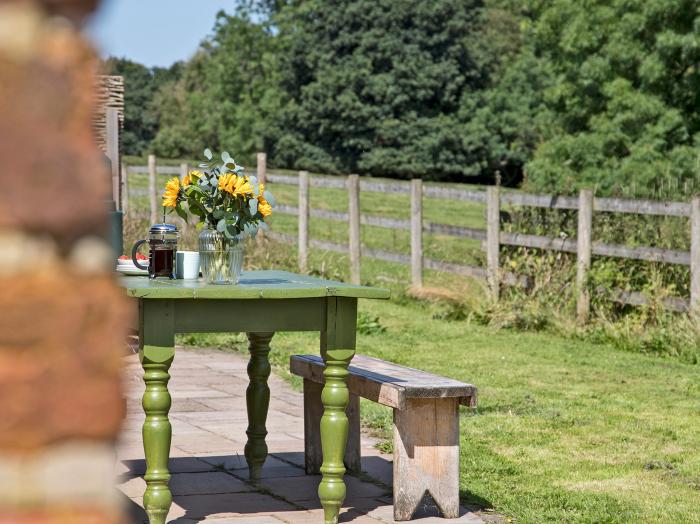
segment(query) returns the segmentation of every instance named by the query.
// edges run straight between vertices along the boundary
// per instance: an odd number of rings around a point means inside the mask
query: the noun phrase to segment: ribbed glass
[[[201,271],[206,282],[213,284],[238,284],[241,274],[244,256],[244,249],[242,244],[235,240],[230,240],[223,234],[212,228],[202,229],[199,238],[199,247]]]

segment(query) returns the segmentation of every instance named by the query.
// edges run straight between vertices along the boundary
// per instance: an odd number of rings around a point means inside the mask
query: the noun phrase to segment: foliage
[[[161,86],[172,82],[178,78],[183,67],[182,62],[177,62],[168,68],[155,67],[150,68],[125,58],[111,57],[105,61],[103,68],[106,74],[123,76],[125,88],[124,98],[125,108],[124,128],[121,139],[124,153],[130,155],[141,155],[149,152],[150,145],[158,130],[160,124],[158,115],[153,105],[154,97]]]
[[[594,187],[599,194],[618,193],[632,186],[636,195],[650,195],[665,181],[674,180],[679,188],[698,177],[697,141],[700,130],[700,108],[697,97],[700,90],[700,14],[695,0],[630,2],[625,0],[582,2],[575,0],[559,0],[552,2],[532,1],[537,17],[531,32],[536,53],[551,69],[554,82],[545,92],[549,121],[541,127],[544,140],[527,166],[529,187],[546,192],[570,192],[582,187]]]
[[[327,2],[312,0],[307,2],[287,4],[274,19],[279,28],[280,48],[280,85],[285,97],[278,140],[275,144],[273,158],[278,165],[335,172],[361,172],[398,177],[426,176],[441,177],[471,174],[472,159],[462,140],[462,127],[458,117],[463,95],[484,86],[486,76],[470,46],[470,39],[480,26],[480,0],[451,0],[396,2],[389,0],[360,0]]]
[[[205,149],[204,154],[206,161],[199,165],[200,170],[191,170],[182,182],[176,177],[167,182],[162,204],[175,212],[186,221],[188,212],[198,218],[200,224],[205,224],[221,233],[229,240],[241,240],[246,237],[254,237],[258,229],[267,227],[264,221],[272,212],[273,196],[254,176],[248,177],[243,174],[244,168],[236,163],[228,152],[222,152],[220,161],[214,158],[211,150]]]
[[[357,326],[357,332],[364,335],[370,335],[384,333],[386,332],[386,327],[382,325],[378,316],[373,317],[363,312],[358,313]]]
[[[479,404],[475,411],[460,410],[460,462],[462,503],[488,508],[521,524],[559,523],[696,522],[698,518],[697,498],[699,454],[697,446],[697,409],[700,393],[696,378],[698,368],[677,358],[667,358],[618,350],[607,342],[596,343],[573,334],[557,335],[550,331],[528,332],[494,328],[475,322],[455,322],[431,318],[437,305],[409,299],[398,293],[389,301],[359,301],[359,311],[370,317],[379,317],[388,332],[370,335],[358,334],[358,352],[475,384],[479,389]],[[275,372],[289,379],[289,355],[318,352],[318,333],[277,333],[270,356]],[[295,247],[270,243],[268,238],[252,254],[257,268],[270,263],[295,269]],[[391,410],[371,402],[361,403],[362,422],[375,433],[390,439],[392,434]],[[379,276],[402,277],[405,268],[380,262],[363,265],[364,278],[376,284],[387,285]],[[318,269],[322,263],[346,275],[347,259],[315,250],[310,253],[309,267]],[[222,342],[247,356],[245,338],[239,335],[236,343]],[[203,344],[215,343],[207,334]],[[200,335],[189,340],[198,345]],[[475,293],[461,292],[465,298]]]
[[[268,26],[252,22],[246,11],[240,11],[234,16],[219,12],[212,35],[202,43],[198,52],[185,66],[180,79],[163,87],[156,97],[160,127],[152,146],[158,155],[170,158],[195,155],[207,145],[220,149],[225,145],[236,150],[245,162],[252,162],[255,152],[271,149],[268,139],[274,134],[270,129],[279,104],[280,96],[276,86],[275,40]]]

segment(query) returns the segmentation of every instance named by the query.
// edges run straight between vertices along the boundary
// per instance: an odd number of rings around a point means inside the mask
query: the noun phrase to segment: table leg
[[[172,429],[168,417],[168,413],[171,406],[171,398],[167,386],[170,376],[168,372],[174,357],[174,336],[172,326],[172,307],[166,303],[155,304],[156,301],[149,301],[141,307],[140,344],[140,359],[144,372],[144,380],[146,387],[142,402],[146,417],[142,431],[146,465],[145,479],[147,487],[143,497],[144,508],[151,524],[165,524],[172,501],[172,497],[168,484],[170,477],[168,466]]]
[[[270,401],[270,392],[267,382],[271,370],[268,356],[270,349],[270,342],[275,333],[248,333],[250,358],[247,369],[249,380],[249,384],[246,391],[246,399],[249,424],[246,433],[248,438],[244,451],[249,470],[249,478],[255,481],[260,479],[262,468],[267,456],[268,450],[265,440],[267,433],[265,425]]]
[[[346,488],[343,477],[346,470],[343,461],[347,442],[349,426],[346,410],[349,400],[349,393],[346,383],[348,373],[347,369],[355,352],[356,299],[333,298],[329,298],[326,329],[321,335],[321,352],[326,366],[324,370],[325,383],[321,396],[324,409],[320,424],[320,429],[323,458],[323,462],[320,469],[323,476],[318,491],[319,497],[324,510],[325,524],[337,524],[340,510],[346,495]]]

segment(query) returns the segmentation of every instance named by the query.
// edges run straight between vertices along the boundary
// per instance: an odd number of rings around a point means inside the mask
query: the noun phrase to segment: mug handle
[[[131,257],[132,255],[132,260],[135,266],[140,269],[146,271],[150,268],[142,266],[138,261],[136,257],[136,256],[139,246],[147,242],[147,240],[139,240],[133,245]]]

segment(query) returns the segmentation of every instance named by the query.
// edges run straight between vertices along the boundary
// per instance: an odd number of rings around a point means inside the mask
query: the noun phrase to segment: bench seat
[[[348,369],[347,386],[350,394],[346,413],[349,423],[348,441],[344,461],[347,469],[356,472],[361,471],[359,400],[362,397],[394,409],[394,458],[393,462],[394,504],[394,517],[396,521],[410,520],[427,492],[432,496],[445,518],[459,517],[459,404],[476,407],[477,389],[474,385],[366,356],[356,355]],[[305,457],[306,473],[318,474],[321,464],[320,422],[323,411],[321,400],[325,366],[321,357],[316,355],[295,355],[290,358],[290,371],[304,379]]]

